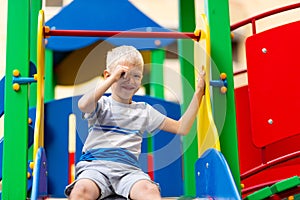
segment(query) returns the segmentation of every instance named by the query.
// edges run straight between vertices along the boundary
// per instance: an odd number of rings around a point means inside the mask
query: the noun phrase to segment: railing
[[[252,25],[252,34],[256,34],[256,21],[270,16],[273,15],[283,12],[298,8],[300,8],[300,3],[297,3],[293,4],[279,8],[274,9],[257,15],[246,19],[234,24],[230,26],[231,31],[233,31],[243,26],[250,24]],[[233,73],[236,75],[242,74],[247,72],[247,69],[245,69]]]
[[[291,153],[280,157],[267,162],[267,163],[262,164],[259,166],[245,172],[246,173],[241,174],[241,180],[245,179],[253,175],[271,167],[273,167],[277,165],[292,159],[296,158],[300,158],[300,151],[296,151],[296,152]]]

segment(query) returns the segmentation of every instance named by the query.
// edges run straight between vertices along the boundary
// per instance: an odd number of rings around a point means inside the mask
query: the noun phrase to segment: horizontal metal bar
[[[129,38],[164,38],[185,39],[194,39],[198,41],[199,41],[201,35],[201,31],[198,37],[194,33],[190,32],[156,32],[126,31],[106,31],[84,30],[48,30],[50,31],[45,31],[45,36],[66,36],[87,37],[108,37]]]

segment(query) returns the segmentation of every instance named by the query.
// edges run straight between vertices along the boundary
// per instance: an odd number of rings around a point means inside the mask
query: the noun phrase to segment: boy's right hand
[[[117,81],[122,77],[126,78],[127,73],[129,68],[127,66],[121,65],[117,65],[114,70],[113,70],[111,74],[112,78],[114,78],[115,81]]]

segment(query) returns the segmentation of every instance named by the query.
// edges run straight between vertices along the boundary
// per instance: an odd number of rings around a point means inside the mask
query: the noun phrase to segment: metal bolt
[[[197,175],[198,176],[200,176],[200,172],[198,170]]]
[[[273,120],[271,119],[269,119],[268,122],[271,126],[273,124]]]
[[[158,39],[159,40],[155,40],[154,42],[156,46],[160,46],[161,45],[161,41]]]
[[[267,53],[267,49],[266,48],[262,48],[262,52],[266,54]]]
[[[206,168],[210,167],[209,166],[209,163],[206,163]]]

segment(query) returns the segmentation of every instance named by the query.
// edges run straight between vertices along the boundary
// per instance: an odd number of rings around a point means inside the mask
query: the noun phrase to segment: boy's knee
[[[90,180],[81,180],[77,182],[76,183],[70,194],[69,199],[96,199],[100,196],[100,192],[97,185],[94,182]]]
[[[147,180],[143,180],[138,182],[132,187],[132,189],[130,193],[130,197],[133,199],[145,199],[154,200],[161,199],[160,194],[159,186]]]
[[[157,185],[153,183],[149,183],[151,184],[147,184],[146,188],[145,186],[145,190],[146,192],[155,193],[160,193],[158,186],[159,185]]]

